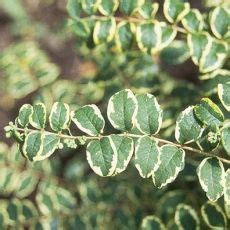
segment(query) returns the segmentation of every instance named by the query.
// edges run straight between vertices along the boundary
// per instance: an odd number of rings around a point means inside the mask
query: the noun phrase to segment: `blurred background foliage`
[[[3,127],[17,115],[18,108],[25,103],[44,102],[49,109],[55,101],[62,101],[69,104],[73,108],[90,103],[95,103],[105,112],[107,100],[113,93],[124,88],[130,88],[135,93],[152,93],[157,97],[164,110],[164,121],[160,136],[164,138],[173,139],[173,135],[175,120],[179,112],[189,105],[195,104],[203,97],[208,96],[221,107],[215,91],[218,80],[224,81],[223,76],[229,76],[229,70],[217,70],[211,74],[200,75],[196,67],[189,58],[188,48],[185,42],[176,40],[159,55],[153,56],[133,50],[116,54],[105,45],[93,47],[76,37],[74,28],[69,24],[66,8],[67,0],[0,0],[0,141],[0,174],[11,179],[7,186],[2,179],[0,183],[0,203],[1,211],[5,210],[4,215],[0,215],[0,226],[9,226],[13,229],[22,229],[26,226],[31,229],[138,229],[144,216],[155,214],[171,229],[176,229],[173,223],[175,208],[180,203],[186,203],[192,206],[195,210],[199,210],[206,199],[198,184],[195,172],[198,162],[188,158],[185,170],[179,176],[174,183],[161,190],[153,188],[152,183],[147,180],[141,180],[131,165],[125,173],[113,178],[101,178],[92,173],[85,160],[85,154],[81,147],[75,150],[64,151],[60,150],[48,160],[33,164],[28,162],[18,153],[17,148],[4,137]],[[210,0],[196,1],[190,0],[190,4],[204,12],[207,8],[218,4],[223,1]],[[225,114],[228,119],[230,114]]]

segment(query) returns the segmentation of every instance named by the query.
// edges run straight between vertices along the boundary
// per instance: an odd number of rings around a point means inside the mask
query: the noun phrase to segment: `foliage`
[[[17,143],[10,147],[2,142],[0,144],[0,228],[15,229],[170,229],[228,229],[230,225],[230,170],[230,112],[229,35],[229,6],[227,1],[204,1],[209,10],[193,9],[187,1],[177,0],[165,0],[160,3],[149,0],[68,0],[67,8],[70,18],[60,32],[62,39],[70,38],[77,41],[75,47],[81,61],[79,65],[82,69],[76,79],[62,75],[59,66],[51,60],[34,35],[27,42],[24,37],[30,27],[29,18],[20,1],[16,1],[16,9],[20,9],[18,15],[12,7],[12,1],[3,0],[3,7],[14,20],[14,27],[22,26],[22,32],[15,30],[21,41],[15,43],[4,50],[0,56],[1,82],[1,91],[15,100],[24,99],[18,103],[18,112],[5,128],[6,137]],[[196,69],[191,76],[174,76],[187,66]],[[43,39],[46,35],[41,33],[38,39]],[[33,21],[34,29],[40,23]],[[94,66],[90,71],[87,65]]]

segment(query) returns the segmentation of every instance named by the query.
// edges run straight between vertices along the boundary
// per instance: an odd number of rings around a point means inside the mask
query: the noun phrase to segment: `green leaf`
[[[127,15],[131,15],[132,14],[136,11],[144,4],[144,0],[120,0],[120,6],[119,4],[120,10],[121,12]]]
[[[229,37],[230,33],[229,32],[229,22],[230,18],[229,14],[228,9],[222,6],[218,6],[220,7],[215,7],[210,16],[210,26],[213,33],[216,37],[221,39],[223,37]]]
[[[161,30],[160,25],[159,23],[145,22],[146,23],[142,23],[137,26],[136,35],[137,44],[140,49],[144,52],[150,53],[153,54],[157,52],[159,48],[159,46],[161,42]]]
[[[49,118],[50,125],[52,129],[53,130],[57,132],[68,128],[68,125],[70,117],[70,110],[68,105],[64,103],[59,102],[55,102],[51,110],[51,112]]]
[[[34,204],[29,200],[23,200],[22,205],[22,212],[23,218],[25,221],[38,216],[38,212]]]
[[[72,18],[78,18],[80,16],[81,12],[81,5],[80,1],[76,0],[68,0],[66,10],[67,8],[67,11]]]
[[[130,161],[134,151],[134,146],[133,139],[128,137],[116,135],[111,135],[111,138],[115,146],[117,153],[117,162],[115,170],[113,174],[115,175],[120,173],[124,171],[127,167]]]
[[[81,38],[86,38],[87,40],[91,34],[91,30],[90,25],[91,27],[90,23],[91,24],[90,20],[82,19],[78,19],[74,20],[69,20],[68,23],[69,26],[75,34]]]
[[[160,151],[155,140],[150,138],[149,136],[144,136],[140,138],[139,138],[135,146],[135,165],[141,177],[145,178],[149,178],[153,173],[155,171],[158,169],[160,162]]]
[[[165,0],[164,3],[163,8],[164,14],[167,20],[172,23],[177,22],[179,22],[188,12],[190,8],[190,7],[189,3],[184,3],[183,1],[179,0]]]
[[[200,222],[198,216],[196,212],[191,206],[184,204],[179,204],[176,209],[175,216],[175,222],[178,228],[178,229],[199,230],[200,228]]]
[[[222,125],[222,124],[224,120],[224,116],[222,112],[216,104],[212,102],[209,98],[203,98],[200,102],[199,104],[195,105],[194,110],[195,115],[197,119],[201,122],[206,125],[214,125],[218,126]]]
[[[33,106],[33,113],[31,117],[30,118],[30,123],[34,128],[41,129],[45,128],[46,120],[46,108],[44,104],[42,103],[38,103]]]
[[[219,98],[223,105],[226,109],[226,110],[230,112],[230,81],[224,84],[218,84],[218,94]]]
[[[160,163],[158,168],[152,175],[153,181],[155,186],[159,188],[161,188],[175,180],[181,170],[183,170],[185,162],[185,154],[184,150],[173,145],[168,144],[160,147]]]
[[[230,217],[230,170],[229,168],[226,172],[225,176],[224,191],[224,202],[226,214],[229,219]]]
[[[44,138],[43,141],[43,150],[41,154],[37,160],[43,160],[47,158],[53,154],[54,152],[58,147],[60,142],[60,138],[56,135],[51,133],[46,133],[43,138]]]
[[[178,40],[175,40],[167,47],[162,50],[160,54],[161,60],[167,64],[172,65],[177,65],[183,63],[188,60],[188,59],[190,56],[188,47],[186,43],[182,41]]]
[[[221,207],[216,203],[214,203],[209,201],[201,207],[201,214],[203,218],[204,221],[209,228],[214,229],[225,229],[227,221],[224,213]]]
[[[193,108],[194,107],[190,106],[180,113],[177,119],[176,124],[175,133],[175,137],[178,142],[182,144],[190,142],[197,141],[200,137],[202,133],[202,128],[197,121],[194,116]]]
[[[81,4],[82,8],[86,14],[90,15],[95,13],[97,10],[99,4],[99,0],[81,0]]]
[[[224,177],[225,173],[224,168],[222,163],[218,158],[214,157],[210,157],[206,158],[202,161],[197,169],[197,172],[200,183],[202,188],[206,193],[207,196],[209,200],[214,201],[218,200],[223,194],[223,185]]]
[[[40,156],[43,150],[43,140],[44,140],[43,136],[44,136],[42,132],[36,131],[32,131],[26,136],[25,141],[23,145],[22,151],[23,151],[24,156],[28,158],[31,161],[36,161]]]
[[[138,109],[136,117],[136,126],[142,133],[147,134],[154,134],[158,133],[161,127],[162,121],[163,112],[158,103],[156,98],[153,95],[149,94],[144,94],[140,95],[137,95],[136,97],[138,104]]]
[[[154,18],[156,14],[159,7],[159,4],[157,3],[146,2],[139,8],[139,12],[141,16],[145,19],[150,19]]]
[[[33,111],[33,107],[29,104],[25,104],[20,108],[18,118],[18,122],[22,127],[26,127],[29,123],[30,118],[32,115]]]
[[[142,230],[166,230],[166,228],[162,222],[158,217],[151,215],[152,216],[147,216],[142,220],[141,227]]]
[[[86,149],[87,156],[87,160],[90,166],[96,174],[97,174],[104,177],[113,175],[114,172],[117,164],[117,151],[115,146],[111,138],[112,137],[104,137],[100,139],[92,141],[87,145],[87,151]]]
[[[95,44],[99,44],[103,43],[110,42],[113,40],[116,30],[116,22],[114,17],[111,17],[111,18],[100,20],[97,21],[94,28],[93,37]]]
[[[195,9],[191,9],[185,16],[182,20],[182,23],[186,30],[187,30],[192,33],[203,30],[204,25],[204,21],[202,15],[199,10]]]
[[[56,203],[57,202],[55,198],[54,194],[50,189],[46,189],[46,191],[37,193],[36,196],[36,202],[41,213],[46,216],[50,215],[55,211]]]
[[[130,48],[131,47],[134,40],[135,26],[135,24],[124,21],[121,21],[117,26],[117,30],[115,35],[115,39],[116,45],[119,51],[122,51]]]
[[[230,156],[230,127],[227,127],[223,129],[221,135],[221,141],[222,145],[226,151],[229,156]]]
[[[128,131],[132,129],[134,127],[135,119],[137,112],[137,102],[136,98],[130,89],[125,89],[113,95],[109,100],[107,110],[107,115],[110,122],[114,128],[123,131]]]
[[[72,118],[72,120],[77,126],[80,130],[88,134],[88,135],[95,136],[100,134],[103,133],[105,122],[103,117],[99,109],[96,105],[87,105],[80,108],[73,112],[71,116]]]
[[[9,218],[9,220],[13,223],[18,222],[16,221],[20,221],[21,214],[22,212],[22,208],[20,204],[19,200],[14,198],[14,199],[8,202],[7,205],[6,211],[7,211]]]
[[[101,14],[106,15],[104,16],[109,16],[116,11],[119,5],[119,1],[117,0],[109,0],[111,1],[105,0],[100,0],[100,4],[98,8]]]

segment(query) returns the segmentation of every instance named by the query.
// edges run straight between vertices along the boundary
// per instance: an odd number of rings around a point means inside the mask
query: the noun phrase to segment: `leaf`
[[[147,216],[142,220],[141,227],[142,230],[166,230],[166,228],[162,222],[158,217],[151,215],[152,216]]]
[[[43,146],[43,150],[39,157],[39,158],[36,159],[39,160],[43,160],[47,158],[53,154],[54,152],[58,147],[60,142],[60,138],[56,135],[51,133],[47,133],[44,135]]]
[[[75,34],[81,38],[86,38],[86,39],[90,37],[91,33],[91,29],[90,24],[91,24],[90,20],[82,19],[77,19],[75,20],[70,20],[68,21],[68,25]]]
[[[222,125],[222,124],[224,120],[224,116],[222,112],[216,104],[212,102],[209,98],[204,98],[202,99],[201,99],[200,103],[195,106],[194,108],[194,112],[197,119],[204,124],[209,125],[214,125],[218,126]]]
[[[70,110],[68,105],[64,103],[59,102],[55,102],[51,110],[51,112],[49,118],[50,125],[52,130],[56,131],[57,132],[68,128],[68,125],[70,117]]]
[[[31,117],[30,118],[30,123],[34,128],[41,129],[45,128],[46,120],[46,108],[44,104],[42,103],[38,103],[33,106],[33,113]]]
[[[117,159],[118,157],[116,148],[111,138],[112,137],[104,137],[99,140],[95,140],[90,142],[87,146],[86,152],[87,156],[87,160],[90,166],[96,174],[103,177],[107,176],[111,176],[114,172],[117,164]]]
[[[216,229],[225,229],[227,220],[226,219],[225,215],[223,212],[223,211],[220,206],[216,203],[214,203],[209,201],[201,207],[201,214],[203,218],[204,221],[209,228]]]
[[[30,160],[31,161],[35,161],[40,158],[39,157],[41,154],[43,150],[43,133],[38,131],[32,131],[26,136],[25,141],[23,145],[22,149],[24,156]]]
[[[182,41],[178,40],[174,40],[169,46],[165,48],[161,51],[160,56],[161,60],[167,64],[172,65],[177,65],[183,63],[188,60],[189,56],[190,58],[189,50],[186,43]]]
[[[51,214],[55,211],[56,203],[57,202],[55,198],[54,194],[50,189],[46,189],[46,191],[44,192],[40,192],[36,194],[36,202],[41,213],[46,216]]]
[[[123,131],[128,131],[132,129],[134,127],[135,119],[137,112],[137,102],[136,98],[130,89],[125,89],[113,95],[109,100],[107,110],[107,115],[110,122],[114,128]]]
[[[67,10],[69,14],[72,18],[78,18],[80,16],[81,12],[81,5],[80,1],[74,0],[68,0],[66,10],[67,8]]]
[[[127,15],[131,15],[132,14],[136,11],[143,5],[144,1],[145,0],[120,0],[120,6],[119,4],[120,10],[121,12]]]
[[[224,84],[218,84],[218,94],[219,98],[226,110],[230,112],[230,81]]]
[[[33,111],[33,107],[29,104],[25,104],[20,108],[18,118],[18,122],[22,127],[26,127],[29,123],[30,118],[32,115]]]
[[[175,222],[179,230],[180,229],[184,229],[199,230],[200,228],[200,222],[198,216],[196,212],[191,206],[184,204],[179,204],[176,209],[175,216]]]
[[[203,30],[204,25],[204,21],[202,15],[199,10],[195,9],[191,9],[185,16],[182,20],[182,23],[186,30],[187,30],[192,33]]]
[[[209,157],[202,160],[202,161],[197,169],[198,178],[202,188],[206,193],[207,196],[209,200],[214,201],[218,200],[223,194],[223,185],[224,177],[225,173],[224,168],[222,163],[218,158],[214,157]]]
[[[223,129],[221,135],[221,141],[222,145],[226,151],[229,156],[230,154],[230,127],[227,127]]]
[[[96,136],[102,133],[104,129],[105,123],[104,119],[99,109],[96,105],[87,105],[78,109],[72,113],[71,117],[72,120],[77,126],[80,130],[92,136]]]
[[[97,10],[99,2],[99,0],[81,0],[81,4],[82,8],[86,14],[90,15],[95,13]]]
[[[134,40],[135,26],[135,24],[124,21],[121,21],[117,26],[117,28],[115,36],[116,45],[119,51],[123,51],[130,48],[131,47]]]
[[[145,22],[146,23],[142,23],[137,26],[136,35],[137,44],[140,49],[144,52],[150,53],[153,54],[157,52],[155,51],[158,51],[160,43],[161,43],[161,30],[160,25],[159,23]]]
[[[228,9],[224,7],[220,6],[215,8],[214,8],[210,15],[210,26],[213,33],[216,37],[220,39],[223,37],[229,37],[229,21],[230,19]]]
[[[147,134],[154,134],[158,133],[160,129],[162,124],[162,120],[163,112],[158,103],[156,98],[153,95],[149,94],[143,94],[141,95],[137,95],[136,97],[138,104],[138,109],[136,117],[136,126],[142,133]]]
[[[176,121],[175,136],[176,140],[180,143],[182,144],[190,142],[197,141],[200,137],[202,133],[202,128],[197,121],[194,116],[193,108],[194,107],[190,106],[180,113]]]
[[[159,4],[157,3],[146,2],[139,8],[139,12],[141,16],[145,19],[150,19],[154,18],[156,14],[159,7]]]
[[[116,30],[116,23],[115,18],[111,17],[111,18],[100,20],[97,21],[94,28],[93,37],[95,44],[99,44],[107,42],[111,42],[113,40]]]
[[[111,135],[111,138],[115,146],[117,153],[117,162],[115,170],[113,174],[115,175],[120,173],[124,171],[127,167],[130,161],[134,151],[134,146],[133,139],[128,137],[116,135]]]
[[[30,220],[30,219],[38,216],[38,212],[34,204],[29,200],[26,199],[22,201],[22,212],[23,218],[25,221]]]
[[[224,202],[226,214],[229,219],[230,217],[230,170],[229,168],[226,172],[225,177],[224,192]]]
[[[9,217],[10,222],[13,223],[18,222],[20,220],[22,209],[20,208],[22,208],[20,204],[19,200],[14,198],[15,199],[10,200],[7,204],[6,210]]]
[[[172,23],[177,22],[179,22],[188,12],[190,8],[190,5],[187,3],[182,2],[184,1],[178,0],[165,0],[164,3],[163,7],[164,15],[168,21]]]
[[[101,14],[106,15],[104,16],[109,16],[116,11],[119,5],[119,1],[117,0],[109,0],[111,1],[105,0],[100,0],[100,3],[98,8]]]
[[[145,178],[149,178],[153,173],[155,171],[158,169],[160,162],[160,151],[155,140],[150,138],[149,136],[144,136],[140,138],[139,138],[135,146],[135,165],[141,177]]]
[[[175,180],[181,170],[183,170],[185,162],[185,154],[184,150],[173,145],[172,145],[166,144],[168,145],[161,146],[160,149],[160,163],[158,168],[152,175],[153,181],[155,186],[159,188],[161,188]]]

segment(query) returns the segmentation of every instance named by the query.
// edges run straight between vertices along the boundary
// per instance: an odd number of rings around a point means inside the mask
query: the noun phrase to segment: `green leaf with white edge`
[[[119,1],[120,3],[119,8],[121,12],[127,15],[130,15],[137,11],[144,3],[144,0],[121,0]]]
[[[225,176],[224,191],[224,201],[225,211],[228,218],[230,218],[230,170],[229,168],[226,172]]]
[[[221,207],[216,203],[209,201],[208,200],[201,208],[201,214],[204,221],[209,228],[214,229],[225,229],[227,222],[226,217]]]
[[[161,188],[170,183],[174,181],[178,175],[180,171],[184,169],[185,159],[185,154],[184,150],[173,145],[168,144],[160,147],[160,154],[159,152],[160,158],[160,163],[158,168],[152,175],[153,181],[155,186],[159,188]]]
[[[82,8],[86,14],[90,15],[94,14],[97,10],[100,0],[81,0],[81,4]]]
[[[177,22],[179,22],[188,12],[190,8],[190,7],[189,3],[184,3],[184,1],[180,0],[165,0],[164,2],[163,9],[164,15],[168,21],[172,23]]]
[[[226,110],[230,112],[230,81],[224,84],[218,84],[218,94],[219,98]]]
[[[115,170],[113,174],[115,175],[120,173],[124,171],[127,167],[130,161],[134,151],[134,144],[133,139],[128,137],[117,135],[111,135],[111,138],[115,146],[117,153],[117,162]]]
[[[200,60],[199,67],[200,72],[205,73],[209,72],[222,67],[227,57],[228,44],[226,42],[214,40],[212,37],[211,39],[209,39],[208,43],[203,51],[202,55]]]
[[[146,22],[138,25],[136,31],[136,38],[138,47],[144,52],[150,53],[152,54],[156,53],[159,49],[159,48],[161,41],[161,31],[160,24],[158,23]]]
[[[32,105],[28,104],[24,104],[20,109],[19,111],[18,120],[19,125],[23,126],[21,127],[26,127],[29,123],[30,117],[31,117],[33,113],[33,109]]]
[[[114,128],[123,131],[127,131],[131,130],[134,126],[136,116],[137,112],[137,102],[136,98],[130,89],[125,89],[113,95],[109,100],[107,110],[107,115],[110,122]]]
[[[43,139],[43,150],[39,157],[36,160],[38,161],[43,160],[47,158],[53,154],[54,152],[58,147],[60,142],[60,138],[56,135],[51,133],[45,133]]]
[[[70,20],[68,21],[68,25],[71,29],[78,37],[82,38],[86,38],[86,39],[90,37],[91,33],[91,27],[90,23],[91,24],[90,20],[82,19],[78,19],[74,20]]]
[[[196,212],[191,206],[184,204],[179,204],[176,209],[175,216],[175,222],[179,230],[180,229],[184,229],[199,230],[200,228],[200,221],[198,216]]]
[[[230,36],[229,27],[230,16],[229,15],[229,11],[227,8],[227,7],[220,6],[215,8],[214,8],[210,15],[210,26],[213,33],[216,37],[220,39],[224,37],[228,37]]]
[[[33,113],[31,117],[30,115],[30,123],[34,128],[39,129],[44,129],[46,124],[46,108],[44,104],[42,103],[38,103],[33,106]]]
[[[73,112],[72,111],[71,118],[72,120],[80,130],[92,136],[96,136],[102,133],[104,129],[105,123],[104,119],[99,109],[96,105],[92,104],[93,105],[87,105],[80,108]]]
[[[17,199],[15,198],[11,200],[7,203],[6,211],[9,217],[9,220],[12,224],[16,222],[20,221],[22,212],[22,207],[20,201]]]
[[[197,169],[198,178],[202,188],[206,193],[206,197],[207,196],[209,200],[214,201],[218,200],[223,194],[224,190],[224,178],[225,174],[224,167],[222,163],[218,158],[214,157],[209,157],[202,160],[202,161]]]
[[[224,116],[222,112],[217,105],[208,98],[202,98],[199,104],[195,105],[194,108],[194,113],[197,119],[201,122],[206,125],[210,125],[210,124],[218,126],[221,126],[224,120]]]
[[[135,24],[124,21],[121,21],[117,26],[116,34],[115,35],[115,39],[116,45],[119,51],[122,51],[130,48],[131,47],[134,40],[135,26]]]
[[[221,141],[222,145],[229,156],[230,156],[230,127],[227,127],[223,129],[221,133]]]
[[[23,220],[28,220],[30,219],[38,216],[38,212],[34,204],[29,200],[26,199],[22,201],[22,210]]]
[[[180,113],[176,121],[175,136],[176,140],[181,144],[193,142],[198,140],[200,137],[203,131],[202,127],[200,125],[197,121],[194,115],[193,106],[190,106]]]
[[[98,20],[95,25],[93,33],[93,39],[95,43],[95,44],[99,44],[103,43],[110,42],[112,41],[115,35],[116,29],[116,22],[114,17],[110,17],[112,18],[107,18],[102,20]]]
[[[117,157],[117,151],[111,137],[110,136],[108,137],[104,137],[99,140],[94,140],[89,143],[86,150],[87,160],[90,166],[93,170],[94,172],[100,176],[104,177],[113,175],[114,172],[116,168],[118,155]]]
[[[33,131],[28,134],[27,135],[24,142],[22,149],[24,156],[30,160],[31,161],[36,161],[40,156],[43,150],[44,134],[41,132],[37,131]]]
[[[141,227],[142,230],[166,230],[166,228],[162,222],[158,217],[151,215],[152,216],[147,216],[142,220]]]
[[[139,138],[135,145],[135,165],[141,177],[145,178],[149,178],[158,168],[160,164],[160,151],[156,141],[148,136],[144,136],[140,138]]]
[[[150,19],[154,18],[158,10],[159,6],[159,4],[157,3],[146,2],[139,8],[139,12],[141,16],[145,19]]]
[[[119,5],[119,0],[109,0],[111,1],[105,0],[100,0],[100,3],[98,8],[101,14],[106,15],[104,16],[109,16],[116,11]]]
[[[142,133],[147,134],[154,134],[158,133],[161,127],[162,122],[163,112],[158,103],[156,98],[153,95],[149,94],[140,94],[142,95],[137,95],[136,97],[138,104],[138,109],[136,117],[136,121],[135,125]]]
[[[158,22],[161,32],[160,46],[157,48],[160,50],[166,47],[173,41],[177,34],[177,31],[171,26],[164,22],[160,22],[159,24]]]
[[[73,18],[78,18],[80,16],[81,12],[81,5],[80,1],[76,0],[68,0],[66,8],[69,15]]]
[[[70,110],[68,105],[64,103],[59,102],[55,102],[53,106],[52,107],[49,118],[49,122],[52,130],[56,131],[57,132],[68,128],[68,126],[70,118]]]
[[[186,30],[187,30],[192,33],[203,30],[204,25],[204,20],[202,16],[202,15],[199,10],[195,9],[191,9],[184,17],[182,20],[182,24]]]
[[[198,33],[188,34],[187,37],[187,41],[190,52],[191,57],[193,62],[197,65],[199,65],[200,60],[202,55],[205,50],[209,50],[208,44],[210,43],[211,37],[208,33],[202,32],[203,33]]]

